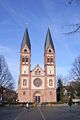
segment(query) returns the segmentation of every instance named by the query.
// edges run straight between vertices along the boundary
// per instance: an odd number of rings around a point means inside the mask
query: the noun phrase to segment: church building
[[[56,72],[55,55],[55,50],[51,35],[49,27],[46,35],[46,37],[44,47],[44,69],[42,68],[37,64],[33,70],[31,70],[31,45],[29,35],[27,27],[26,30],[25,30],[21,46],[20,51],[20,72],[18,84],[18,98],[19,102],[35,102],[39,103],[40,101],[40,103],[45,102],[56,102]],[[37,50],[36,53],[37,55]],[[36,59],[38,59],[37,57]]]

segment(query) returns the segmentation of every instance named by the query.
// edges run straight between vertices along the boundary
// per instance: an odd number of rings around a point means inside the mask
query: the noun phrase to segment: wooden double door
[[[36,103],[40,103],[40,96],[35,96],[35,101]]]

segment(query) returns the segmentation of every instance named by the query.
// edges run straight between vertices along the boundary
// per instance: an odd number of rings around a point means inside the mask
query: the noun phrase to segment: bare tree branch
[[[80,24],[77,28],[72,31],[71,31],[64,34],[69,35],[80,31]]]
[[[77,23],[72,25],[75,26],[74,29],[68,32],[64,33],[66,35],[70,35],[75,33],[80,32],[80,23]],[[71,8],[73,4],[74,5],[80,5],[80,0],[67,0],[66,2],[65,0],[65,4],[67,2],[68,7],[70,5]],[[71,24],[70,27],[72,26]],[[80,20],[79,19],[79,21],[80,21]]]
[[[79,4],[80,2],[80,0],[67,0],[67,4],[70,5],[72,5],[74,3]]]
[[[71,70],[72,74],[72,77],[76,80],[80,81],[80,56],[76,58],[73,64],[73,66]]]
[[[11,89],[12,88],[13,89],[14,88],[13,85],[14,87],[13,78],[9,70],[6,62],[3,56],[1,54],[0,56],[0,85],[4,87],[5,88]]]

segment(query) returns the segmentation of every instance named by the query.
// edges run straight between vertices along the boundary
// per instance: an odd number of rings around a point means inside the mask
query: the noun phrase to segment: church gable
[[[44,72],[42,68],[38,65],[32,70],[31,75],[38,76],[40,75],[41,76],[45,75],[44,74]]]

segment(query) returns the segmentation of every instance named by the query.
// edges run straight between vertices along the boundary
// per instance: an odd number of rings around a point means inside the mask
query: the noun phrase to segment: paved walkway
[[[80,106],[72,106],[72,107],[70,112],[70,108],[67,106],[56,106],[50,107],[44,106],[46,107],[42,107],[38,106],[40,107],[32,107],[28,110],[30,111],[28,113],[27,109],[18,107],[5,107],[1,108],[0,106],[0,120],[80,120]]]

